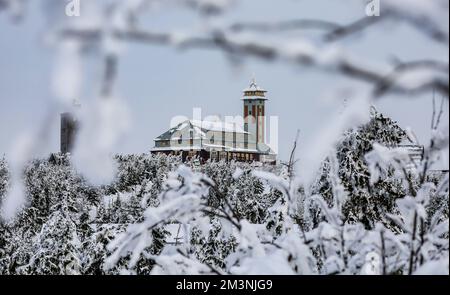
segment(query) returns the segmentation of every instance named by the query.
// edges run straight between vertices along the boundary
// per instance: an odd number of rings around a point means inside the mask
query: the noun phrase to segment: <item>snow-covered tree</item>
[[[362,222],[366,228],[374,228],[375,224],[380,221],[387,225],[391,222],[385,219],[385,214],[394,212],[396,200],[405,196],[405,192],[402,181],[398,176],[393,168],[387,169],[385,177],[380,178],[375,182],[371,184],[371,176],[365,155],[371,151],[374,144],[380,144],[389,147],[396,147],[403,141],[408,141],[405,131],[399,127],[395,121],[372,109],[370,121],[365,125],[346,131],[336,149],[336,160],[338,164],[338,174],[342,184],[348,195],[346,202],[343,208],[346,222]],[[335,197],[332,193],[330,182],[330,159],[326,159],[322,165],[322,172],[313,189],[315,193],[320,193],[330,205]]]
[[[397,273],[410,274],[422,271],[422,266],[437,265],[442,272],[448,272],[445,262],[448,258],[448,218],[443,212],[449,209],[441,208],[438,212],[431,210],[430,201],[436,194],[445,195],[448,191],[448,176],[441,178],[437,186],[428,176],[420,181],[421,171],[404,169],[412,162],[403,148],[394,146],[402,140],[403,130],[377,113],[374,121],[344,134],[345,144],[338,143],[335,154],[326,159],[329,166],[326,177],[329,188],[328,194],[307,195],[298,183],[287,178],[284,174],[277,175],[264,171],[245,172],[245,167],[237,168],[233,163],[234,173],[218,164],[205,164],[203,171],[220,176],[217,183],[207,175],[182,166],[174,173],[170,173],[164,189],[159,197],[159,206],[145,209],[145,219],[116,239],[110,245],[111,254],[107,264],[110,268],[123,259],[131,256],[131,266],[135,265],[145,246],[149,246],[147,232],[161,225],[177,222],[190,233],[191,238],[177,245],[166,245],[160,255],[150,255],[157,264],[151,273],[182,274],[271,274],[392,274]],[[374,216],[369,226],[362,220],[349,218],[349,200],[356,196],[357,189],[382,197],[391,197],[393,204],[388,207],[380,201],[379,215]],[[353,190],[349,183],[360,176],[356,168],[342,171],[348,161],[341,155],[354,156],[364,169],[364,183],[356,184]],[[242,213],[254,211],[252,199],[258,200],[258,206],[266,204],[259,198],[270,195],[270,204],[259,221],[252,220],[254,215]],[[397,194],[384,186],[379,184],[381,178],[394,178],[396,186],[402,189],[402,194]],[[248,200],[238,203],[231,192],[239,193],[238,189],[243,189]],[[373,129],[386,136],[374,139],[368,133]],[[389,129],[377,130],[386,124],[399,132],[393,137]],[[364,138],[360,143],[348,140],[349,133],[352,139]],[[420,163],[424,168],[427,158],[435,158],[431,154]],[[259,190],[254,180],[258,180],[264,189]],[[221,167],[220,172],[214,173],[214,165]],[[355,213],[363,207],[354,206]],[[227,193],[220,191],[219,187],[223,188]],[[440,143],[440,148],[447,146]],[[239,183],[234,190],[234,183]]]
[[[44,145],[41,134],[32,138],[19,159],[11,160],[8,179],[5,183],[4,161],[0,161],[0,195],[7,191],[2,203],[14,220],[10,223],[0,225],[0,261],[1,273],[35,273],[240,274],[398,274],[448,273],[448,173],[435,178],[429,176],[434,162],[442,161],[438,155],[448,148],[448,129],[438,129],[434,117],[431,143],[424,148],[423,159],[411,170],[406,170],[408,158],[403,151],[395,147],[404,137],[403,132],[392,120],[374,112],[369,123],[360,125],[363,110],[356,108],[329,124],[340,127],[332,134],[325,134],[324,147],[332,152],[322,166],[318,181],[312,190],[309,178],[295,172],[291,164],[286,175],[277,167],[274,174],[252,166],[233,163],[208,163],[202,167],[191,169],[170,157],[145,155],[109,157],[109,151],[128,127],[126,104],[119,99],[114,87],[122,55],[119,47],[130,42],[163,45],[188,50],[207,48],[223,52],[234,65],[250,58],[311,68],[366,84],[360,96],[351,105],[388,97],[392,94],[409,98],[434,90],[448,101],[449,87],[448,60],[406,59],[402,55],[391,62],[355,55],[351,42],[335,42],[346,37],[374,32],[373,28],[388,22],[407,25],[436,45],[448,50],[448,1],[411,1],[407,4],[384,0],[379,17],[364,17],[345,24],[315,19],[281,19],[271,22],[234,21],[224,18],[238,0],[114,1],[87,1],[79,18],[60,18],[55,11],[64,11],[64,1],[45,0],[46,38],[58,54],[52,82],[55,100],[48,101],[49,109],[59,111],[62,106],[70,106],[83,92],[84,61],[100,61],[102,75],[93,80],[101,88],[88,108],[84,108],[81,120],[85,127],[78,137],[78,144],[70,161],[63,156],[53,155],[50,161],[34,159]],[[143,15],[154,8],[163,9],[174,5],[196,12],[204,25],[199,28],[197,19],[189,26],[164,30],[144,26]],[[24,15],[25,7],[30,1],[0,0],[0,12],[6,11],[17,23]],[[185,231],[183,242],[174,246],[164,243],[164,226],[179,223]],[[21,196],[13,209],[3,204],[4,200]],[[291,32],[315,28],[319,35],[295,34]],[[327,137],[339,136],[350,127],[339,142]],[[355,1],[363,12],[367,1]],[[104,204],[104,198],[116,197],[110,204]],[[277,34],[275,43],[270,36],[281,31],[288,34]],[[104,144],[93,144],[106,135]],[[99,182],[108,184],[99,187],[89,184]],[[75,171],[85,176],[85,181]]]
[[[3,200],[3,198],[5,195],[8,187],[9,175],[8,166],[5,158],[1,158],[0,161],[0,200]]]
[[[67,193],[62,195],[59,203],[52,210],[53,212],[43,226],[40,232],[33,239],[33,254],[28,264],[24,267],[26,273],[37,274],[55,274],[66,275],[81,274],[81,242],[78,236],[76,223],[72,218],[73,211],[76,210]]]
[[[222,224],[218,218],[211,218],[211,223],[209,231],[203,231],[197,228],[192,229],[190,234],[191,238],[190,243],[194,250],[193,251],[200,262],[205,263],[219,269],[223,269],[226,265],[225,261],[228,256],[235,251],[236,241],[234,235],[226,235],[222,228]]]

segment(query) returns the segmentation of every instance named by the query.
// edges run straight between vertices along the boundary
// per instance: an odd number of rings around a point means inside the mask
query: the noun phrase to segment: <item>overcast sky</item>
[[[342,100],[333,98],[335,93],[344,93],[350,87],[365,85],[301,67],[279,63],[270,63],[249,59],[240,67],[233,66],[222,53],[215,51],[192,51],[182,52],[166,47],[132,44],[127,47],[120,61],[117,93],[129,103],[133,121],[133,128],[121,145],[117,147],[117,152],[134,153],[147,152],[153,145],[153,139],[168,129],[170,120],[177,115],[192,116],[192,107],[201,107],[204,115],[240,115],[242,111],[241,90],[247,86],[254,74],[259,85],[268,91],[267,113],[279,117],[279,140],[280,158],[287,159],[297,129],[301,129],[301,142],[307,142],[329,122],[329,118],[342,108]],[[50,82],[54,52],[44,45],[41,38],[45,28],[41,9],[37,7],[34,0],[22,25],[12,25],[6,16],[0,13],[0,155],[8,153],[16,136],[25,130],[33,130],[44,118],[48,101],[51,97]],[[353,43],[353,53],[370,61],[385,61],[395,56],[407,61],[422,58],[430,58],[448,61],[448,49],[443,49],[406,26],[386,26],[370,30],[370,36],[345,40],[340,44]],[[345,23],[363,16],[364,10],[344,5],[346,1],[303,1],[245,0],[230,15],[229,21],[257,20],[266,21],[295,18],[316,18]],[[399,122],[402,127],[411,127],[423,143],[428,139],[431,114],[431,93],[415,98],[390,96],[376,103],[377,108]],[[178,10],[149,15],[148,25],[160,28],[183,28],[195,24],[195,14]],[[48,152],[59,150],[59,118],[54,118]],[[94,60],[88,74],[94,76],[99,70]],[[84,101],[95,94],[91,87],[86,87]],[[444,118],[448,121],[448,104]]]

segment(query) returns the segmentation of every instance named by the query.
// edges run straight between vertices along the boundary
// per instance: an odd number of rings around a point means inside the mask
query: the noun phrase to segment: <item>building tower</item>
[[[257,145],[265,143],[265,111],[266,91],[258,86],[254,78],[253,78],[249,87],[243,91],[244,95],[242,99],[244,103],[244,129],[245,131],[255,135]],[[244,143],[246,148],[248,148],[248,135],[245,135],[245,139]]]
[[[60,127],[60,151],[62,154],[71,153],[73,150],[75,143],[77,133],[79,126],[77,119],[75,115],[75,109],[81,107],[78,101],[74,100],[71,111],[67,112],[61,114]]]

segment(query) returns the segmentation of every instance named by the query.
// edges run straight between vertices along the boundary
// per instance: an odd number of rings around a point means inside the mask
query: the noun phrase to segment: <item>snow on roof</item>
[[[167,147],[155,147],[149,150],[152,152],[165,151],[182,151],[189,150],[198,151],[202,149],[198,146],[169,146]]]
[[[263,144],[259,143],[258,146],[263,148],[258,149],[242,148],[226,146],[215,144],[210,144],[204,143],[203,146],[204,146],[211,149],[222,149],[228,152],[234,152],[251,153],[255,153],[267,155],[276,155],[274,151],[266,144]]]
[[[259,87],[256,82],[255,79],[252,79],[252,81],[248,88],[244,89],[244,97],[241,99],[246,100],[266,100],[268,99],[264,96],[267,91]]]
[[[223,131],[229,133],[233,133],[250,134],[247,132],[238,124],[218,121],[187,120],[170,129],[156,138],[155,137],[155,141],[170,140],[174,140],[173,135],[176,132],[178,132],[192,125],[193,130],[197,134],[204,138],[206,137],[206,133],[203,131],[214,131],[221,132]],[[194,139],[199,139],[200,137],[194,135]]]
[[[267,91],[258,86],[255,80],[256,79],[252,79],[251,83],[248,88],[247,88],[243,90],[244,92],[251,91],[258,91],[267,92]]]
[[[201,128],[201,129],[209,131],[220,131],[242,133],[249,133],[245,131],[238,124],[219,121],[206,121],[194,120],[190,120],[191,124],[195,127]]]
[[[246,96],[242,97],[242,100],[269,100],[266,97],[262,96]]]

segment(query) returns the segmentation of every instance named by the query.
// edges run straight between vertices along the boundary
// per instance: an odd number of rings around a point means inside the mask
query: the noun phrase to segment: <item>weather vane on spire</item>
[[[257,87],[255,75],[255,74],[253,71],[251,82],[250,87],[254,86]]]

